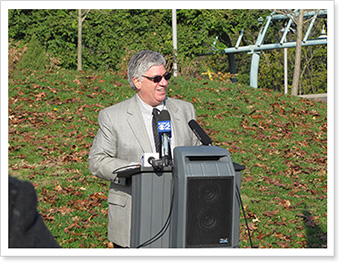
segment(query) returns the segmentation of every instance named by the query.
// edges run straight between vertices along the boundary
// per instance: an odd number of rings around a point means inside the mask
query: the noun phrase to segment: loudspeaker
[[[174,150],[174,161],[173,174],[175,190],[175,194],[171,230],[171,246],[178,248],[208,248],[219,247],[230,248],[239,246],[239,204],[236,199],[235,188],[240,178],[235,177],[235,171],[228,151],[219,147],[209,146],[195,146],[193,147],[176,147]]]
[[[202,247],[231,246],[232,226],[232,212],[233,190],[233,177],[227,177],[222,178],[218,177],[210,177],[206,178],[202,177],[187,177],[187,194],[186,237],[185,247]]]

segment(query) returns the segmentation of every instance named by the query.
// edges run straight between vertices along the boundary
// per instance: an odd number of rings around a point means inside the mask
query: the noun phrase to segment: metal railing
[[[235,47],[225,48],[227,49],[221,50],[214,49],[218,38],[215,39],[212,49],[213,52],[216,53],[235,54],[236,53],[247,52],[252,55],[251,65],[250,70],[250,86],[256,88],[258,87],[257,83],[258,79],[258,70],[260,58],[260,52],[262,51],[276,49],[292,48],[296,47],[297,42],[286,42],[285,40],[288,32],[293,21],[292,15],[285,15],[272,13],[272,14],[266,17],[265,24],[261,28],[255,44],[253,45],[244,46],[240,47],[241,40],[244,34],[244,28],[240,33],[239,37],[236,43]],[[317,39],[308,39],[316,18],[321,17],[327,17],[327,10],[318,10],[304,13],[304,19],[312,18],[308,28],[304,37],[302,41],[302,46],[327,45],[327,37],[320,37]],[[267,31],[270,26],[271,22],[277,20],[288,20],[287,24],[283,32],[282,38],[279,43],[264,44],[264,42]],[[293,14],[296,18],[298,15],[298,10],[294,10]]]

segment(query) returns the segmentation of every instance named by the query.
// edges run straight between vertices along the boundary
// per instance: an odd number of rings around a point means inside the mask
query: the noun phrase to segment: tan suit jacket
[[[104,109],[98,115],[99,129],[92,145],[88,160],[89,164],[89,168],[92,174],[103,179],[111,181],[108,199],[108,239],[113,242],[121,246],[126,247],[130,247],[131,217],[131,194],[123,187],[117,183],[117,174],[113,174],[113,171],[121,167],[129,165],[132,162],[141,162],[142,154],[152,152],[152,147],[145,126],[136,94],[132,98]],[[184,101],[170,98],[166,98],[165,103],[167,109],[170,114],[172,130],[176,136],[175,143],[172,147],[181,146],[191,146],[199,144],[198,140],[189,127],[188,122],[192,119],[196,119],[195,110],[192,104]]]

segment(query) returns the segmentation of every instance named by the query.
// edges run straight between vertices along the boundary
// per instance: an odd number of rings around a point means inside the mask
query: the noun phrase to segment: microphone
[[[153,157],[152,156],[147,159],[149,160],[147,160],[150,165],[156,170],[161,170],[163,167],[162,160],[157,160]]]
[[[162,144],[161,151],[161,157],[163,156],[164,158],[165,166],[169,166],[171,157],[170,148],[170,143],[169,139],[171,138],[171,126],[170,115],[168,111],[166,110],[162,110],[159,115],[158,120],[158,127],[159,135],[161,139],[161,146]]]
[[[188,124],[193,132],[201,142],[204,145],[212,145],[212,141],[211,139],[201,127],[193,118],[192,120],[190,120]]]

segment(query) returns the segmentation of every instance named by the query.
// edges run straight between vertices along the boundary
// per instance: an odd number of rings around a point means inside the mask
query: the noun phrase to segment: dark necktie
[[[157,108],[153,108],[152,115],[153,115],[152,124],[153,133],[154,137],[156,152],[160,152],[160,141],[158,129],[158,120],[159,110]]]

